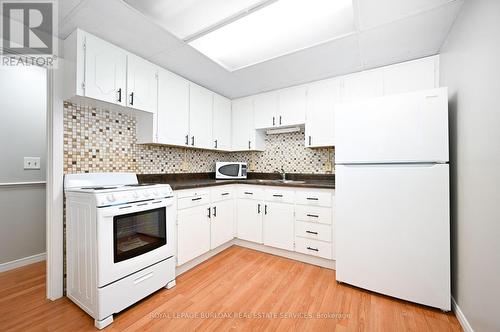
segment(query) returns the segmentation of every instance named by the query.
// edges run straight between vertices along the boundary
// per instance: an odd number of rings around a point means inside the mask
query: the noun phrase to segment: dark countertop
[[[166,183],[170,185],[173,190],[178,190],[217,186],[231,184],[246,184],[288,187],[311,188],[330,189],[335,189],[335,176],[330,174],[329,175],[315,174],[296,174],[298,173],[287,174],[287,180],[300,181],[302,182],[277,182],[282,177],[277,173],[253,173],[248,173],[247,180],[215,180],[215,173],[188,173],[166,174],[137,174],[140,183]]]

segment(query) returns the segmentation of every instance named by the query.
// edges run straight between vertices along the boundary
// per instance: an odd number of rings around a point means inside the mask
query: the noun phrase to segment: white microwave
[[[216,162],[216,169],[215,173],[216,179],[247,179],[247,163],[237,162]]]

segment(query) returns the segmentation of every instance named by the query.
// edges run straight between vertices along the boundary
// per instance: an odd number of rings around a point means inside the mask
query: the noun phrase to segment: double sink
[[[283,179],[276,180],[260,179],[255,181],[262,183],[275,183],[292,184],[301,184],[306,183],[306,181],[294,180],[281,180]]]

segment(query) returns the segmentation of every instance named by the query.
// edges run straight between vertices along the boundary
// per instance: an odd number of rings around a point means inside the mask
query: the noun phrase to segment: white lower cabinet
[[[237,238],[244,240],[259,243],[263,243],[262,237],[263,211],[264,207],[261,201],[249,199],[237,199],[236,207],[237,229]]]
[[[210,249],[210,240],[211,226],[209,216],[208,218],[209,205],[201,205],[199,206],[191,207],[184,209],[178,211],[177,230],[178,237],[177,242],[177,264],[181,265],[209,251]]]
[[[293,251],[294,249],[294,205],[292,204],[277,203],[271,202],[270,203],[266,202],[264,206],[263,231],[263,243],[266,245],[277,248]]]
[[[186,263],[236,238],[258,244],[328,259],[334,259],[333,191],[326,189],[313,189],[234,184],[207,188],[177,191],[177,222],[178,226],[177,251],[178,266]]]
[[[214,249],[223,244],[233,239],[234,237],[234,225],[233,221],[234,217],[234,200],[227,200],[221,201],[213,204],[211,216],[211,229],[210,227],[211,235],[211,241],[210,249]]]

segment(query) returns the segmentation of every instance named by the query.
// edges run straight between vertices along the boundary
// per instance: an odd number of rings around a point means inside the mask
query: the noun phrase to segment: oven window
[[[221,166],[219,169],[219,173],[228,176],[238,176],[239,174],[240,165],[238,164],[229,164],[227,165]]]
[[[114,262],[116,263],[149,252],[166,244],[166,207],[150,210],[124,215],[114,216],[113,221],[114,243]]]

